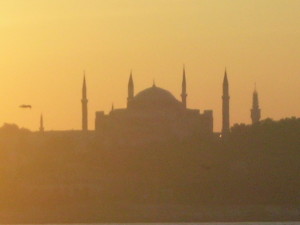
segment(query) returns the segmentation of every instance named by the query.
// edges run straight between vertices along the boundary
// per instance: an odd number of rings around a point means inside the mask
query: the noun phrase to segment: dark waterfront
[[[300,224],[300,222],[214,222],[210,223],[88,223],[90,224],[82,223],[78,223],[64,224],[67,225],[296,225]],[[41,224],[25,224],[28,225],[43,225]],[[60,224],[47,224],[50,225],[62,225]],[[15,224],[18,225],[24,225],[22,224]]]

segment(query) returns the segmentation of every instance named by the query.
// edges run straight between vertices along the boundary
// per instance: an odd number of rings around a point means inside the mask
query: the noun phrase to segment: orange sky
[[[296,0],[150,0],[0,0],[0,124],[5,122],[12,123],[35,130],[39,128],[39,115],[43,111],[46,130],[80,129],[81,125],[81,91],[83,70],[86,70],[89,102],[89,126],[94,129],[94,116],[96,110],[110,110],[113,101],[116,108],[126,107],[127,85],[130,70],[132,68],[136,93],[141,90],[150,86],[155,78],[157,86],[170,90],[179,100],[181,90],[182,64],[186,65],[188,96],[188,108],[214,109],[215,131],[220,130],[221,118],[221,88],[225,65],[228,73],[231,99],[231,123],[250,122],[251,95],[256,81],[263,118],[270,117],[276,119],[293,116],[300,116],[300,1]],[[24,103],[34,105],[32,110],[21,109],[17,106]]]

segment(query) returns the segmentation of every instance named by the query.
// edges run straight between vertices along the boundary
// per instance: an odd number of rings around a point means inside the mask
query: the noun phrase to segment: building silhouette
[[[125,141],[131,138],[132,139],[143,141],[147,139],[148,141],[162,139],[175,138],[183,139],[191,137],[201,137],[214,134],[213,127],[213,110],[207,110],[192,109],[187,107],[187,90],[186,71],[184,66],[182,73],[181,91],[180,96],[182,100],[177,100],[171,92],[156,85],[154,81],[151,87],[149,87],[135,94],[134,87],[135,89],[132,71],[130,73],[128,83],[127,104],[126,108],[115,108],[113,102],[110,111],[106,114],[102,111],[96,111],[95,124],[95,130],[88,130],[88,106],[86,77],[84,72],[83,78],[81,103],[82,105],[82,127],[81,131],[77,130],[67,131],[52,131],[47,133],[61,135],[59,134],[67,135],[68,131],[72,135],[78,135],[80,138],[80,133],[87,132],[92,135],[122,139]],[[215,134],[225,136],[230,133],[230,106],[229,83],[226,69],[225,68],[222,87],[222,128],[221,133],[217,132]],[[259,107],[258,94],[256,88],[254,89],[252,100],[251,118],[253,124],[259,122],[261,115],[261,110]],[[44,132],[43,115],[40,116],[40,132]]]
[[[128,84],[128,92],[127,103],[127,107],[129,107],[134,97],[134,86],[132,74],[132,70],[130,73],[130,76]]]
[[[95,129],[97,134],[112,137],[122,137],[122,139],[151,140],[156,140],[172,138],[180,138],[182,139],[190,137],[205,135],[213,133],[213,110],[205,110],[201,113],[199,109],[191,109],[187,108],[186,78],[185,69],[183,69],[182,82],[181,101],[177,100],[169,91],[159,87],[155,83],[150,87],[145,89],[134,95],[134,83],[132,73],[130,73],[128,85],[127,108],[114,108],[106,115],[103,110],[96,112]]]
[[[230,131],[230,121],[229,106],[229,102],[230,98],[229,93],[229,86],[226,69],[225,68],[225,72],[223,82],[223,88],[222,105],[222,135],[227,135]]]
[[[187,104],[186,99],[187,99],[186,86],[186,81],[185,70],[185,66],[183,69],[183,73],[182,88],[182,94],[181,92],[182,103],[186,109]]]
[[[43,114],[41,114],[40,119],[40,125],[39,130],[41,133],[44,132],[44,127]]]
[[[81,99],[82,107],[82,131],[87,131],[88,129],[88,108],[87,104],[88,106],[87,91],[86,84],[85,71],[84,74],[83,80],[82,95],[82,101]]]
[[[256,87],[255,87],[252,98],[252,109],[250,110],[251,112],[251,116],[252,124],[254,124],[260,121],[261,113],[261,109],[259,107],[258,93],[257,92]]]

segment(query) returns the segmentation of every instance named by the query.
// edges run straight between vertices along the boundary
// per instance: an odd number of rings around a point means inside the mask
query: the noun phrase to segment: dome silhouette
[[[137,94],[134,98],[131,104],[132,108],[139,109],[176,109],[183,108],[183,107],[182,103],[177,100],[170,92],[162,88],[161,88],[154,85],[153,86],[142,91]]]

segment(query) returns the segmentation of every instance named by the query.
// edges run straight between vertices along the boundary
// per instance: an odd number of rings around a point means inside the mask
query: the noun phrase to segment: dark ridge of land
[[[233,126],[231,134],[222,139],[215,137],[191,137],[186,140],[170,139],[166,142],[156,142],[144,144],[131,142],[115,142],[113,136],[107,141],[92,135],[82,136],[67,133],[62,135],[33,133],[13,125],[4,125],[0,130],[0,223],[46,223],[129,222],[185,222],[218,221],[296,221],[300,219],[300,119],[291,118],[278,121],[266,120],[252,126],[241,124]]]

